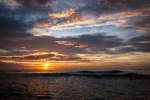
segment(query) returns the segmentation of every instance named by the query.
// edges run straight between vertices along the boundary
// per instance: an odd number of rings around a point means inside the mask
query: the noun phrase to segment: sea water
[[[123,72],[113,73],[110,71],[104,72],[106,71],[98,72],[86,72],[86,75],[90,75],[86,77],[84,72],[79,72],[71,74],[62,74],[58,73],[54,74],[51,74],[51,72],[41,72],[37,71],[39,72],[1,72],[0,75],[0,99],[3,100],[17,99],[22,100],[34,99],[35,100],[88,100],[150,100],[150,84],[149,86],[150,79],[148,74],[147,76],[149,77],[129,77],[131,76],[125,77],[122,76],[118,77],[114,77],[113,75],[115,74],[121,75],[118,73],[125,73]],[[109,75],[108,74],[113,76],[111,77],[102,77],[104,76],[96,77],[90,77],[93,75],[103,75],[101,74]],[[135,74],[135,71],[131,71],[134,72]],[[144,73],[147,74],[147,72]]]

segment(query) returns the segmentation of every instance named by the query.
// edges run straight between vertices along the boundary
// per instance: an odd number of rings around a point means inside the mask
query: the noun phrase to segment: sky
[[[0,70],[41,70],[64,71],[89,70],[118,70],[141,69],[150,69],[150,0],[0,0]]]

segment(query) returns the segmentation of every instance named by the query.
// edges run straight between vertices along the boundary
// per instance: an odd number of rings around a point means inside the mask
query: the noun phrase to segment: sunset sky
[[[150,0],[0,0],[0,70],[21,70],[22,68],[25,70],[43,70],[64,71],[87,70],[114,70],[126,69],[124,70],[133,69],[150,69]]]

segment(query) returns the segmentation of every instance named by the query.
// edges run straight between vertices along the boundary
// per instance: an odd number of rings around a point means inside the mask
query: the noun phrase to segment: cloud
[[[14,40],[1,40],[0,47],[2,49],[6,50],[10,52],[14,52],[18,51],[19,52],[21,51],[26,53],[26,51],[30,51],[35,50],[49,52],[57,52],[61,54],[66,54],[83,53],[90,53],[103,52],[107,51],[107,48],[110,48],[119,46],[123,44],[121,39],[115,36],[106,36],[105,34],[101,33],[97,34],[93,34],[89,35],[88,34],[84,35],[80,35],[75,37],[69,37],[59,38],[55,38],[50,36],[36,37],[34,36],[30,38]],[[25,49],[20,47],[24,46],[25,48]]]
[[[26,56],[22,58],[25,59],[31,59],[29,60],[36,59],[34,60],[40,59],[44,59],[49,58],[54,56],[54,54],[46,54],[44,55],[40,55],[30,56]]]
[[[141,42],[146,42],[150,41],[150,35],[144,35],[136,37],[130,39],[129,42],[138,42],[136,43]]]
[[[48,17],[47,13],[50,12],[51,12],[51,8],[46,8],[48,7],[42,8],[44,7],[39,7],[35,9],[34,7],[26,8],[22,6],[18,6],[13,9],[12,9],[7,5],[6,4],[11,2],[6,2],[6,0],[4,4],[4,1],[1,1],[0,4],[0,24],[1,22],[0,27],[0,38],[14,38],[19,37],[23,38],[24,37],[29,37],[34,35],[32,34],[40,34],[38,33],[32,33],[34,32],[34,28],[35,22],[36,24],[38,20],[39,21],[49,18]],[[35,2],[41,3],[43,2],[36,0],[38,1],[34,0],[32,1]],[[14,1],[10,0],[13,2],[16,2]],[[43,34],[47,34],[46,32]],[[19,2],[21,2],[20,0]],[[24,2],[26,2],[25,0]]]
[[[12,19],[16,21],[20,21],[20,22],[24,23],[24,27],[28,27],[27,31],[35,32],[31,34],[36,34],[40,37],[41,33],[47,34],[45,27],[54,30],[64,30],[81,28],[88,27],[93,27],[113,25],[117,27],[135,29],[139,33],[144,33],[149,32],[149,29],[145,27],[140,25],[136,27],[136,21],[135,24],[130,24],[126,21],[131,21],[128,19],[135,17],[140,18],[140,15],[141,16],[145,16],[149,17],[148,12],[149,14],[149,4],[150,2],[146,0],[141,2],[140,0],[133,0],[129,1],[125,0],[82,0],[75,1],[71,0],[70,1],[66,0],[61,1],[59,0],[28,0],[23,1],[21,0],[13,0],[7,1],[1,0],[1,5],[3,5],[1,9],[3,15],[8,16]],[[4,2],[7,4],[18,4],[15,9],[11,9],[6,5],[4,6]],[[38,31],[38,34],[36,30],[36,28],[37,28],[42,31]],[[149,24],[148,21],[145,25],[147,26]],[[120,22],[120,20],[125,20],[124,22]],[[25,19],[23,22],[20,20]],[[31,27],[30,28],[27,26],[31,25]],[[62,9],[57,9],[60,8]],[[120,24],[117,23],[119,22]]]
[[[122,54],[123,53],[139,52],[145,52],[149,53],[150,51],[150,46],[149,48],[150,42],[150,35],[142,35],[140,36],[134,37],[130,39],[121,46],[120,46],[113,48],[108,48],[108,51],[111,53],[117,54],[118,53]]]
[[[22,61],[26,60],[35,61],[42,61],[40,60],[45,61],[50,61],[48,60],[53,61],[70,61],[81,60],[81,58],[76,56],[69,55],[57,54],[41,54],[35,55],[31,54],[33,55],[30,54],[29,55],[15,56],[17,55],[13,56],[2,56],[1,55],[0,60],[14,60],[19,61],[17,60]]]
[[[110,64],[110,66],[114,64],[108,62],[112,62],[110,61],[116,62],[116,59],[120,60],[120,59],[124,60],[129,61],[128,56],[129,55],[131,55],[131,53],[141,52],[142,53],[147,52],[145,53],[150,53],[150,47],[149,49],[150,42],[149,40],[150,36],[148,35],[131,38],[131,39],[125,42],[124,41],[124,40],[119,38],[116,36],[109,36],[103,33],[98,33],[100,34],[90,34],[82,35],[71,37],[55,38],[50,36],[46,36],[38,37],[34,36],[31,38],[22,39],[14,40],[0,40],[0,48],[2,52],[0,54],[0,61],[5,62],[18,62],[22,64],[24,63],[25,64],[33,62],[34,66],[37,62],[40,64],[44,62],[59,63],[64,63],[68,62],[73,63],[83,63],[87,64],[88,63],[93,64],[97,64],[102,61],[104,65]],[[13,70],[13,65],[9,65]],[[22,66],[21,66],[17,68],[22,68]]]
[[[67,9],[63,10],[65,11],[59,12],[50,13],[49,16],[53,18],[66,18],[74,14],[75,13],[75,9],[72,9],[72,8],[68,10]]]
[[[150,0],[86,0],[0,0],[0,56],[0,61],[15,61],[13,62],[35,61],[41,60],[48,61],[70,61],[96,62],[101,61],[97,58],[87,57],[80,56],[83,55],[104,54],[109,55],[113,55],[131,53],[136,52],[149,53],[150,51],[149,44],[150,37],[149,35],[150,31],[149,27],[150,27]],[[127,39],[126,40],[124,36],[129,33],[128,31],[132,32],[136,35]],[[57,38],[60,36],[54,37],[54,33],[59,34],[63,34],[64,33],[68,35],[67,37],[63,37]],[[93,30],[93,33],[88,34],[92,28],[97,29],[95,32],[99,32],[95,34]],[[70,36],[76,32],[77,36]],[[102,32],[105,27],[107,32]],[[112,28],[108,26],[113,26],[113,30]],[[81,33],[83,35],[77,35]],[[121,34],[115,34],[119,32]],[[93,58],[96,61],[92,61]],[[136,34],[141,33],[143,34]]]
[[[144,37],[145,36],[131,38],[129,41],[125,42],[124,41],[123,39],[119,38],[116,36],[108,36],[104,33],[100,33],[98,34],[88,34],[71,37],[55,38],[56,37],[46,36],[38,37],[34,36],[29,38],[24,39],[12,40],[4,40],[6,39],[1,40],[0,47],[0,49],[8,51],[10,51],[6,53],[12,52],[16,53],[17,51],[19,54],[24,52],[25,54],[29,53],[42,51],[49,52],[57,52],[61,54],[68,54],[70,55],[78,53],[84,54],[97,53],[111,53],[131,52],[135,51],[144,52],[144,50],[148,52],[149,52],[149,50],[147,46],[149,45],[149,35]],[[137,40],[138,39],[143,39],[143,41],[137,42],[133,42],[133,40]],[[21,47],[25,47],[26,48],[21,48]],[[32,57],[35,58],[39,58],[37,57]]]
[[[86,0],[88,1],[82,0],[77,2],[64,0],[62,6],[64,3],[65,7],[60,10],[52,12],[49,13],[49,21],[48,19],[43,21],[37,22],[35,25],[35,27],[47,27],[52,29],[53,30],[67,30],[81,28],[99,26],[104,26],[113,25],[119,28],[128,27],[130,27],[130,24],[127,22],[131,21],[128,19],[135,18],[133,19],[142,17],[147,16],[149,17],[149,15],[147,15],[149,12],[149,1],[144,1],[134,0],[128,1],[124,0],[118,1],[120,0],[96,0],[92,1]],[[148,30],[148,28],[143,29],[143,27],[139,26],[137,32]],[[60,4],[63,2],[59,1],[56,3]],[[70,5],[69,7],[66,5]],[[137,29],[137,26],[136,28],[133,29]],[[135,27],[134,24],[133,27]]]
[[[29,37],[33,35],[28,31],[33,28],[34,22],[32,21],[30,21],[23,20],[21,19],[25,17],[22,16],[23,12],[22,13],[23,9],[18,10],[20,9],[14,10],[13,8],[12,10],[10,9],[5,5],[1,3],[0,4],[0,13],[1,11],[0,18],[0,38],[15,38],[19,37],[23,38],[24,37]]]
[[[135,21],[131,24],[125,24],[120,27],[124,28],[129,29],[134,29],[139,33],[143,33],[150,34],[150,28],[149,30],[150,24],[150,14],[149,16],[139,17],[135,19],[137,20],[133,20]]]
[[[77,48],[83,48],[88,46],[89,45],[80,44],[76,42],[66,41],[55,41],[56,43],[68,46],[73,46]]]
[[[0,69],[1,71],[8,70],[8,69],[11,70],[21,70],[24,66],[20,64],[14,63],[9,63],[1,62],[0,60]]]
[[[55,58],[51,58],[47,60],[54,61],[80,61],[82,59],[79,57],[69,57],[63,56],[65,57],[62,57],[58,58],[60,57]]]
[[[15,0],[16,2],[26,7],[31,7],[42,6],[49,7],[53,6],[53,1],[55,0]]]
[[[136,37],[130,39],[129,42],[131,44],[135,46],[137,48],[133,51],[146,52],[150,52],[150,46],[149,48],[150,42],[150,35],[144,35]]]
[[[0,38],[8,38],[21,37],[25,37],[32,36],[32,34],[28,32],[27,33],[28,29],[30,29],[32,26],[32,22],[31,24],[27,24],[22,22],[18,20],[16,20],[9,18],[4,17],[0,17],[0,24],[1,22],[0,27]]]

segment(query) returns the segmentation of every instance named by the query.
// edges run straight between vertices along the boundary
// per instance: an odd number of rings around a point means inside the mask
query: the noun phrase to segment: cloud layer
[[[96,62],[104,60],[109,59],[108,55],[118,57],[119,54],[121,56],[118,59],[126,58],[126,54],[134,53],[139,55],[140,57],[145,53],[149,55],[150,51],[150,11],[150,0],[86,0],[0,0],[0,60],[2,64],[7,63],[19,63],[21,64],[33,61],[34,62],[45,62],[49,61],[58,62],[74,62],[79,63],[84,62]],[[107,55],[106,59],[104,56],[100,57],[100,55]],[[148,60],[149,56],[142,59]],[[89,55],[94,55],[94,58],[90,57]],[[140,61],[139,59],[134,62]],[[141,60],[141,63],[145,62]]]

